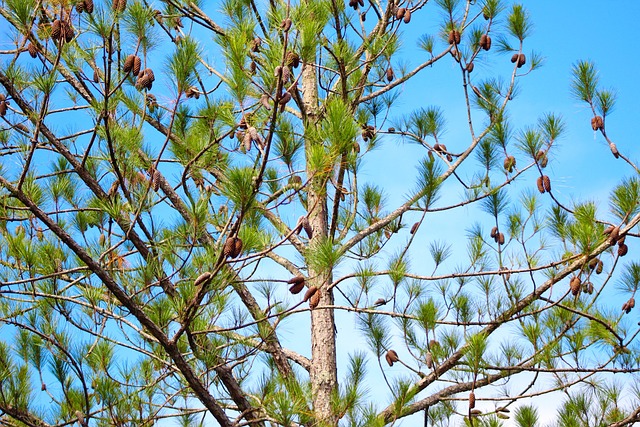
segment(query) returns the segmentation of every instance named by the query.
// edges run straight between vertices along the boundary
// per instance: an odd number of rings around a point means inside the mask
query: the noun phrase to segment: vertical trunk
[[[332,395],[337,387],[335,324],[333,310],[317,308],[311,311],[311,327],[312,361],[310,376],[313,398],[313,407],[318,421],[317,425],[329,427],[338,425],[331,407]],[[313,245],[316,240],[326,238],[329,233],[326,190],[323,177],[316,177],[309,187],[307,202],[309,211],[308,218],[313,231],[313,239],[309,244]],[[306,114],[306,127],[316,126],[318,118],[318,95],[315,69],[310,64],[305,64],[302,79],[303,101]],[[310,268],[309,275],[311,281],[310,286],[317,286],[321,295],[319,307],[333,305],[333,293],[328,288],[332,280],[332,271],[314,271]]]

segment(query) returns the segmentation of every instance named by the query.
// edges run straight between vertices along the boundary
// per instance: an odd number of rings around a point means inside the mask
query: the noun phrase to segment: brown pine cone
[[[288,32],[290,29],[292,25],[292,22],[290,18],[285,18],[281,23],[281,28],[284,32]]]
[[[483,50],[487,51],[491,48],[491,44],[492,42],[491,37],[487,34],[482,34],[481,38],[480,39],[479,45]]]
[[[80,0],[76,3],[75,7],[77,12],[80,13],[84,12],[85,8],[85,5],[84,0]]]
[[[408,8],[405,13],[403,18],[403,22],[406,24],[410,23],[411,17],[411,12]]]
[[[504,245],[505,243],[505,237],[503,233],[501,231],[497,236],[497,243],[500,245]]]
[[[536,185],[537,183],[537,187],[540,193],[545,193],[545,188],[543,182],[543,178],[541,177],[543,176],[537,178],[537,180]]]
[[[311,286],[306,292],[303,298],[303,302],[307,302],[308,301],[318,293],[318,288],[314,286]]]
[[[526,56],[522,53],[520,53],[517,58],[517,64],[516,62],[517,68],[521,68],[522,66],[526,64]]]
[[[4,117],[6,115],[7,109],[7,102],[3,100],[1,101],[0,102],[0,117]]]
[[[615,143],[609,143],[610,149],[615,158],[619,158],[619,152]]]
[[[389,366],[393,366],[393,364],[399,360],[399,358],[397,352],[391,349],[386,352],[385,357],[386,360]]]
[[[580,293],[581,287],[581,280],[578,276],[574,276],[570,281],[570,289],[572,293],[572,295],[576,296]]]
[[[618,245],[618,255],[621,257],[625,256],[628,252],[628,246],[625,244],[623,243]]]
[[[319,304],[320,300],[320,295],[322,294],[318,291],[317,291],[310,297],[309,302],[309,306],[311,310],[315,309]]]
[[[517,63],[515,62],[518,61],[518,56],[520,56],[516,53],[514,53],[511,58],[511,62],[513,63]]]
[[[140,73],[141,65],[141,59],[136,55],[133,60],[132,71],[134,75],[138,75]]]
[[[414,235],[419,226],[419,222],[415,222],[412,226],[410,230],[410,234]]]
[[[406,12],[406,9],[402,7],[396,10],[396,19],[398,20],[403,19]]]
[[[547,192],[551,192],[551,186],[550,179],[547,175],[543,175],[542,178],[542,183],[545,191]]]
[[[298,54],[291,51],[287,53],[286,60],[286,65],[297,69],[300,64],[300,58]]]
[[[494,226],[491,231],[490,236],[491,237],[495,240],[497,239],[498,233],[498,227]]]
[[[51,36],[53,40],[57,40],[60,38],[62,25],[60,20],[56,18],[51,25]]]
[[[475,394],[472,390],[472,392],[470,392],[468,402],[469,400],[469,409],[471,409],[475,408],[476,398],[475,399]]]
[[[232,253],[232,258],[236,258],[242,253],[243,243],[241,239],[237,237],[234,240],[234,249]]]
[[[296,276],[295,276],[287,281],[288,284],[303,284],[305,283],[305,279],[304,276],[300,275]]]
[[[94,10],[94,1],[92,0],[84,0],[84,7],[85,11],[89,14],[92,14]]]
[[[595,131],[604,129],[603,117],[602,117],[598,115],[598,116],[593,117],[591,120],[591,125],[593,130]]]
[[[123,72],[125,73],[129,73],[133,68],[135,57],[135,55],[131,54],[126,57],[123,67]],[[137,75],[139,73],[133,73]]]
[[[603,263],[600,259],[596,267],[596,274],[601,274],[603,270]]]
[[[37,48],[33,43],[29,43],[27,47],[27,49],[29,53],[32,58],[36,58],[37,56],[38,49]]]
[[[474,69],[474,64],[475,63],[471,62],[467,64],[466,68],[467,72],[471,73]]]
[[[228,237],[225,242],[224,246],[223,247],[223,256],[226,258],[230,257],[233,254],[235,246],[235,242],[233,237]]]
[[[394,79],[394,73],[392,68],[390,66],[386,71],[386,78],[388,82],[392,82]]]
[[[300,283],[294,283],[289,289],[289,291],[293,294],[297,294],[301,292],[304,288],[304,282]]]

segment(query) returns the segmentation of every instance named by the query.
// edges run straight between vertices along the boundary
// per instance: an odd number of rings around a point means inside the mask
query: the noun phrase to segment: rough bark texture
[[[314,410],[320,426],[334,426],[338,423],[331,407],[331,397],[337,387],[335,324],[333,309],[322,309],[323,306],[332,306],[334,300],[332,291],[328,289],[332,278],[332,271],[313,271],[310,267],[309,272],[310,281],[309,286],[317,286],[321,293],[319,307],[311,311],[312,362],[310,373],[310,378],[312,389]],[[309,245],[314,245],[317,240],[326,238],[329,231],[328,223],[327,200],[324,179],[317,176],[311,184],[308,196],[308,218],[313,231],[313,238]],[[302,75],[304,109],[306,113],[307,127],[315,126],[318,118],[318,98],[315,68],[306,63]]]

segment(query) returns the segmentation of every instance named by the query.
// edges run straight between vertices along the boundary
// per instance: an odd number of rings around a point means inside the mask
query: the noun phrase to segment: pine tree
[[[640,391],[631,382],[612,382],[612,373],[636,374],[640,369],[637,329],[630,320],[640,279],[640,262],[624,262],[640,221],[640,182],[626,143],[617,146],[606,122],[615,104],[615,91],[603,88],[593,62],[575,61],[571,91],[589,112],[584,116],[621,166],[614,173],[622,181],[610,190],[609,209],[557,193],[550,164],[566,126],[561,114],[541,112],[535,124],[522,125],[510,113],[520,83],[540,66],[543,58],[527,44],[534,23],[523,5],[505,0],[334,1],[172,0],[1,0],[0,11],[4,39],[0,53],[0,155],[0,325],[0,408],[2,425],[141,426],[159,424],[241,426],[325,426],[446,425],[497,426],[510,419],[521,427],[542,425],[538,401],[556,390],[566,394],[555,419],[558,426],[624,426],[640,419]],[[463,117],[439,105],[437,99],[409,110],[404,103],[442,63],[454,70],[458,80],[449,93],[460,97]],[[426,25],[439,24],[438,33],[419,36],[420,53],[409,61],[402,49]],[[392,174],[415,171],[400,193],[384,190]],[[402,150],[401,165],[371,161]],[[446,136],[447,129],[465,127],[465,141]],[[349,338],[340,346],[335,333]]]

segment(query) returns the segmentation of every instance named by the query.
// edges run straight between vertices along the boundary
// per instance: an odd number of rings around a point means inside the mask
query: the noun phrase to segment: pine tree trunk
[[[322,306],[332,306],[334,301],[333,294],[328,288],[332,280],[332,271],[315,271],[310,268],[309,273],[310,281],[309,285],[318,287],[321,296],[318,308],[311,311],[311,328],[312,360],[310,376],[313,398],[313,405],[319,426],[331,427],[338,425],[331,407],[331,398],[337,387],[336,347],[334,314],[332,309],[323,309]],[[323,179],[316,177],[309,187],[307,202],[309,211],[308,218],[313,231],[312,246],[317,240],[326,238],[328,234],[328,223],[327,200]],[[318,99],[315,68],[306,64],[302,78],[303,102],[307,117],[306,126],[315,126],[317,121]]]

